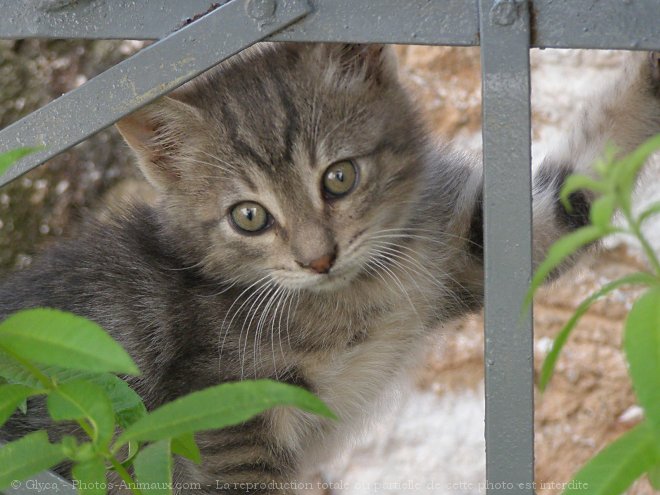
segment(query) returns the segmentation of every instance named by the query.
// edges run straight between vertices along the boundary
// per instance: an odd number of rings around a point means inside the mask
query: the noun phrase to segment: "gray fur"
[[[482,264],[480,242],[481,169],[471,158],[436,143],[422,125],[419,113],[397,81],[394,57],[384,46],[261,44],[243,52],[180,90],[119,123],[120,129],[137,154],[146,177],[161,191],[157,206],[131,205],[100,220],[89,220],[80,237],[51,248],[31,267],[6,279],[0,288],[0,318],[22,308],[51,306],[95,319],[126,347],[144,374],[129,381],[151,408],[202,387],[243,378],[268,377],[306,387],[324,399],[342,420],[334,423],[291,410],[277,409],[239,427],[197,435],[205,461],[199,466],[177,459],[175,480],[201,482],[201,492],[245,493],[237,484],[217,490],[222,483],[263,482],[260,493],[292,493],[284,482],[303,479],[365,425],[382,399],[420,357],[430,330],[480,308],[482,301]],[[557,192],[567,172],[585,166],[582,155],[592,155],[592,141],[601,147],[603,135],[631,146],[660,129],[658,93],[641,91],[651,83],[649,65],[633,59],[637,76],[626,75],[617,83],[630,98],[619,111],[645,108],[644,115],[633,115],[624,132],[600,122],[576,124],[574,148],[565,157],[545,160],[534,186],[538,260],[556,237],[586,222],[589,197],[576,198],[586,205],[575,219],[557,205]],[[258,201],[273,213],[275,225],[262,235],[243,236],[230,226],[227,215],[231,206],[242,200]],[[332,162],[353,158],[361,175],[356,189],[344,198],[328,203],[320,193],[321,174]],[[335,248],[338,258],[329,274],[317,274],[300,265]],[[14,438],[34,426],[37,419],[16,416],[3,432],[4,439]],[[586,127],[599,129],[598,137],[578,143]],[[602,115],[595,105],[591,117]]]

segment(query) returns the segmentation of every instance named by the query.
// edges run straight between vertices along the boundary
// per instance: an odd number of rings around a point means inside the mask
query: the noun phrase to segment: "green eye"
[[[322,184],[323,191],[328,198],[338,198],[346,195],[352,191],[357,181],[358,174],[353,162],[349,160],[343,160],[335,163],[329,166],[324,173]]]
[[[240,232],[254,234],[266,230],[272,223],[272,217],[266,209],[258,203],[247,201],[235,205],[231,210],[231,219],[233,224]]]

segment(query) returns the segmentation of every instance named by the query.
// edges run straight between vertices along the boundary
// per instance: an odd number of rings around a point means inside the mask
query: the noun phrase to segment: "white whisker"
[[[248,310],[246,317],[241,328],[238,341],[239,343],[239,357],[241,364],[241,373],[240,378],[244,380],[244,369],[247,350],[247,345],[251,327],[255,317],[264,302],[266,301],[270,294],[276,287],[272,281],[271,281],[267,288],[262,291],[260,296],[255,299]],[[245,332],[245,337],[242,355],[240,352],[240,344],[244,330]]]
[[[270,274],[268,274],[258,280],[243,290],[232,303],[226,313],[221,324],[221,330],[223,330],[223,337],[219,354],[219,363],[221,360],[226,338],[234,320],[234,319],[244,305],[250,300],[251,296],[235,311],[228,325],[225,326],[226,321],[230,314],[233,308],[248,291],[258,284],[265,280],[266,280],[257,290],[270,282],[266,279],[270,278]]]

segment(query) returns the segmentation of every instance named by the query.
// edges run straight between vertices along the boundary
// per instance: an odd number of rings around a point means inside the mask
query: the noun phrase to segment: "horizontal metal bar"
[[[352,42],[372,42],[439,45],[480,45],[478,0],[380,0],[376,2],[367,0],[312,0],[315,12],[302,21],[270,38],[277,41]],[[660,14],[660,0],[597,1],[593,0],[530,0],[532,25],[530,47],[565,48],[660,49],[660,30],[657,25]]]
[[[377,1],[335,0],[309,0],[315,12],[294,26],[271,37],[276,41],[357,42],[375,42],[440,45],[476,45],[480,44],[478,0],[381,0]],[[220,2],[208,0],[30,0],[0,0],[0,38],[71,38],[160,39]],[[657,20],[660,16],[660,2],[656,0],[603,1],[587,0],[534,0],[529,2],[531,6],[531,47],[567,48],[660,49],[660,31],[657,27]]]
[[[307,14],[311,10],[306,0],[279,0],[275,10],[255,8],[254,0],[234,0],[104,72],[73,91],[59,98],[8,127],[0,132],[0,152],[27,146],[43,146],[44,150],[24,158],[0,179],[1,186],[111,124],[140,107],[163,95],[234,54]]]
[[[306,18],[304,22],[285,30],[269,39],[278,41],[327,42],[351,42],[366,43],[370,42],[441,45],[477,45],[479,41],[478,0],[389,0],[367,1],[345,0],[313,0],[314,12]]]
[[[609,1],[585,0],[533,0],[532,5],[532,45],[536,47],[559,48],[631,49],[660,49],[660,0],[631,0]]]
[[[531,200],[530,68],[529,63],[530,20],[527,0],[481,0],[481,40],[483,115],[485,281],[485,322],[486,462],[487,494],[518,494],[533,495],[534,467],[533,336],[531,308],[520,317],[521,305],[530,282],[532,273]]]
[[[476,0],[384,0],[359,2],[355,0],[310,0],[315,13],[305,25],[274,38],[280,40],[303,41],[321,41],[386,42],[473,45],[478,43],[478,21]],[[206,0],[50,0],[0,0],[0,38],[139,39],[160,39],[184,24],[186,20],[204,12],[217,2]],[[50,10],[42,7],[49,4],[64,5]],[[258,4],[264,0],[254,0]]]
[[[29,38],[109,39],[159,39],[181,27],[194,18],[205,13],[216,4],[222,4],[228,1],[198,0],[22,0],[0,0],[0,38],[12,39]]]

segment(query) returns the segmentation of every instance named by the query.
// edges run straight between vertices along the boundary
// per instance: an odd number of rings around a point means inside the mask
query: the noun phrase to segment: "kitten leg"
[[[193,484],[192,488],[180,490],[179,494],[216,494],[235,495],[247,493],[263,495],[294,495],[296,491],[295,469],[296,461],[295,453],[280,446],[262,415],[243,424],[219,430],[205,432],[195,435],[202,455],[202,463],[198,465],[178,457],[174,470],[174,482],[184,486]]]

